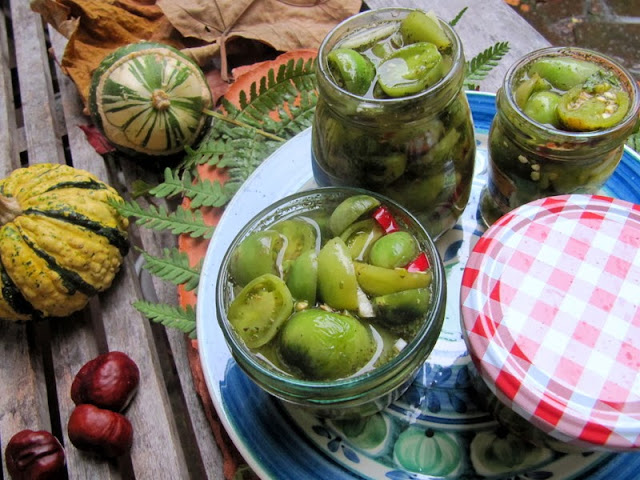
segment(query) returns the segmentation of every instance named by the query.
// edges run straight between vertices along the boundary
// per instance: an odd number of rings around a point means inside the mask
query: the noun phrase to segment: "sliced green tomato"
[[[258,348],[268,343],[276,334],[284,322],[291,314],[293,310],[293,299],[285,283],[277,276],[270,274],[264,274],[247,284],[234,299],[228,309],[227,316],[230,323],[235,331],[249,348]]]
[[[428,42],[434,44],[441,50],[449,47],[452,43],[442,28],[438,19],[432,11],[427,13],[420,11],[413,11],[403,19],[399,30],[406,44],[411,44],[419,42]]]
[[[321,299],[332,308],[339,310],[356,310],[359,305],[357,293],[358,283],[349,250],[343,240],[339,237],[335,237],[327,242],[318,255],[318,289]]]
[[[417,241],[411,233],[404,231],[398,231],[386,235],[378,239],[373,245],[369,254],[369,262],[376,266],[387,268],[393,268],[405,266],[414,258],[418,255],[419,251]]]
[[[355,195],[348,198],[341,202],[334,210],[329,219],[329,226],[334,235],[340,235],[353,223],[364,214],[372,210],[380,205],[380,201],[369,195]]]
[[[407,161],[407,157],[406,153],[397,152],[382,156],[372,157],[367,164],[366,175],[367,179],[376,184],[381,185],[387,185],[393,182],[402,176],[406,169]]]
[[[380,296],[374,298],[373,303],[376,313],[377,318],[390,325],[400,325],[405,324],[422,317],[428,312],[430,301],[430,290],[427,288],[416,288]]]
[[[316,242],[316,229],[311,223],[299,218],[295,218],[282,221],[270,227],[270,229],[279,232],[287,238],[287,244],[284,253],[283,261],[290,261],[295,259],[303,252],[315,248]]]
[[[373,219],[366,219],[354,223],[345,230],[340,236],[348,247],[352,259],[362,261],[366,258],[371,247],[375,241],[384,235],[381,225]]]
[[[522,109],[524,108],[528,99],[534,92],[550,90],[551,88],[551,84],[542,78],[538,73],[534,73],[528,78],[520,82],[515,89],[514,96],[517,105]]]
[[[279,232],[271,230],[258,231],[247,236],[235,249],[232,254],[229,268],[231,275],[235,282],[241,286],[248,284],[252,280],[265,273],[280,274],[280,267],[277,262],[285,243],[285,239]]]
[[[400,97],[417,93],[429,87],[441,79],[444,73],[442,57],[434,43],[420,42],[409,45],[398,50],[380,64],[378,68],[378,83],[384,92],[391,97]]]
[[[559,122],[557,108],[560,97],[557,93],[549,91],[540,91],[532,94],[527,101],[523,110],[528,117],[540,123],[552,125],[559,128]]]
[[[353,49],[339,48],[330,52],[327,57],[329,69],[334,80],[339,86],[356,95],[363,95],[368,91],[375,76],[375,68],[372,62],[366,57]]]
[[[532,76],[535,72],[541,77],[549,82],[556,88],[563,90],[568,90],[576,86],[584,83],[592,74],[596,73],[599,69],[598,65],[580,59],[569,57],[544,57],[532,63],[528,68],[528,73]]]
[[[380,296],[411,289],[426,288],[430,285],[432,277],[430,271],[424,272],[409,272],[405,269],[401,268],[390,269],[359,262],[354,262],[354,266],[358,283],[364,292],[369,295],[376,296]]]
[[[615,87],[601,93],[589,93],[580,86],[576,86],[562,95],[558,104],[558,112],[560,123],[566,128],[573,131],[593,131],[612,127],[624,119],[628,111],[630,102],[628,94],[624,91]]]
[[[288,273],[287,281],[287,285],[294,299],[307,302],[309,306],[315,305],[316,300],[318,269],[317,254],[315,250],[308,250],[304,252],[292,263]]]
[[[376,346],[370,330],[353,317],[317,309],[309,309],[293,314],[286,323],[279,337],[278,352],[281,359],[291,368],[300,372],[305,379],[316,380],[328,380],[347,377],[355,373],[372,358]]]

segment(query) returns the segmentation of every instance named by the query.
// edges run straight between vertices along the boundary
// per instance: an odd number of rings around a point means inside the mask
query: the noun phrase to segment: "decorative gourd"
[[[0,318],[11,320],[29,320],[36,317],[63,317],[83,308],[92,295],[109,287],[128,249],[127,232],[128,220],[122,216],[109,204],[110,200],[122,200],[116,191],[88,172],[64,165],[40,164],[15,170],[10,176],[0,181]]]
[[[105,57],[93,74],[89,98],[89,108],[93,121],[115,147],[129,153],[137,152],[149,155],[169,155],[180,151],[197,140],[209,117],[203,112],[212,106],[212,96],[205,77],[196,63],[176,49],[169,46],[155,43],[142,42],[122,47]]]

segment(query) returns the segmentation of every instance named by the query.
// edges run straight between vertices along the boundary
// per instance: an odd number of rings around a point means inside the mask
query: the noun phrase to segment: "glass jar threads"
[[[453,226],[468,202],[473,174],[475,155],[474,131],[468,102],[462,89],[464,77],[465,63],[461,42],[453,30],[433,15],[418,10],[399,8],[387,8],[364,12],[345,21],[328,34],[319,49],[317,72],[319,95],[312,132],[312,157],[314,177],[319,186],[355,186],[383,194],[397,201],[416,215],[434,238]]]
[[[561,194],[580,193],[597,193],[616,168],[623,153],[625,141],[636,125],[640,108],[640,96],[636,82],[624,68],[608,57],[586,49],[561,47],[539,49],[525,56],[510,68],[497,95],[497,113],[490,130],[488,180],[480,201],[481,217],[489,225],[514,208],[539,198]]]

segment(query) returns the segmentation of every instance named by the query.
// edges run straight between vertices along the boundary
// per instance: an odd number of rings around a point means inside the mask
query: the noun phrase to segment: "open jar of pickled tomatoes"
[[[468,202],[474,169],[475,143],[471,113],[463,87],[465,60],[460,39],[450,27],[431,13],[406,8],[387,8],[368,11],[347,19],[328,34],[318,50],[317,79],[319,94],[312,131],[312,163],[315,181],[321,186],[354,186],[384,194],[407,208],[421,221],[432,237],[437,237],[454,225]]]
[[[597,193],[614,171],[622,157],[625,141],[635,128],[640,110],[640,95],[638,86],[629,73],[615,61],[594,51],[573,47],[553,47],[535,51],[525,56],[510,68],[498,93],[496,103],[497,113],[490,128],[488,180],[480,200],[480,212],[484,221],[489,225],[514,208],[537,199],[562,194],[585,193],[590,194]]]

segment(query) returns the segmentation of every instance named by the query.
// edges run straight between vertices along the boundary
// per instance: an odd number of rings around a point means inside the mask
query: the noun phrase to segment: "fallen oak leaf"
[[[323,2],[311,1],[294,3],[284,0],[207,0],[158,0],[157,4],[172,24],[184,37],[197,39],[218,46],[220,50],[222,78],[228,80],[226,52],[227,43],[238,38],[257,40],[283,52],[309,48],[316,49],[329,31],[344,19],[358,12],[362,5],[362,0],[327,0]]]

